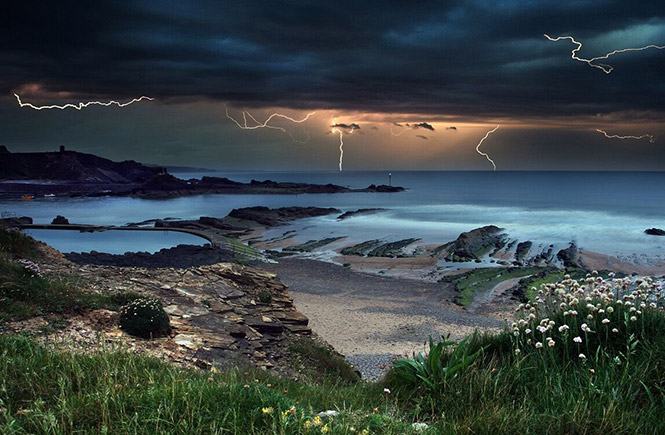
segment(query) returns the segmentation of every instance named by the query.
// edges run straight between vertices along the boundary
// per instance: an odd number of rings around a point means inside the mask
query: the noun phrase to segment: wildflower
[[[617,328],[613,328],[612,331],[614,333],[618,333],[619,332]]]
[[[296,412],[296,408],[295,406],[291,406],[288,411],[289,414],[294,415]]]
[[[601,323],[606,324],[610,323],[610,320],[606,318],[604,319],[603,319]]]
[[[580,352],[579,357],[582,361],[585,361],[587,357],[582,353],[581,354]]]
[[[391,393],[390,389],[386,388],[385,389],[384,387],[383,392],[385,395],[389,395]]]
[[[317,427],[321,426],[322,422],[321,417],[317,416],[316,415],[312,421],[312,425],[316,427]]]
[[[328,424],[326,424],[322,427],[321,428],[321,433],[328,433],[330,431],[330,427],[329,429]]]
[[[543,346],[542,342],[537,342],[535,345],[535,346],[537,349],[541,349]]]
[[[275,410],[271,407],[264,407],[263,409],[262,407],[262,412],[265,414],[270,414]]]
[[[363,429],[363,432],[362,430],[361,435],[369,435],[369,433],[368,429]]]
[[[631,313],[634,313],[638,310],[634,307],[631,307],[630,310]]]
[[[573,340],[576,343],[581,343],[582,341],[581,337],[577,336],[578,337],[574,337]]]
[[[583,323],[581,326],[582,331],[585,332],[591,332],[591,330],[586,323]]]
[[[282,411],[281,414],[282,418],[286,418],[289,414],[289,413],[288,409],[287,411]]]
[[[248,389],[251,387],[247,384],[245,384],[244,387],[244,389]]]
[[[514,352],[516,356],[519,356],[521,352],[521,351],[518,347]]]
[[[548,338],[547,343],[549,347],[554,347],[555,345],[555,341],[549,337]]]
[[[592,314],[588,314],[587,317],[588,320],[593,320],[593,318],[594,318]]]
[[[608,306],[606,311],[607,311],[608,314],[610,314],[614,312],[614,308],[612,306]]]
[[[558,328],[559,332],[565,333],[566,332],[569,330],[569,326],[564,324],[565,325],[563,325]]]
[[[637,317],[635,316],[631,316],[630,319],[630,321],[634,322],[637,321]]]
[[[528,328],[525,330],[525,334],[527,335],[531,334],[532,330]]]
[[[590,367],[589,371],[591,374],[595,374],[595,369],[591,368]]]
[[[539,332],[543,333],[547,332],[548,329],[545,327],[540,325],[536,328]]]
[[[306,420],[303,425],[306,430],[308,430],[312,424],[313,423],[309,420]]]

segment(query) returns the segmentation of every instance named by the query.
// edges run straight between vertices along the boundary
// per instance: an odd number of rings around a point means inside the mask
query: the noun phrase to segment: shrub
[[[259,293],[258,296],[259,301],[266,304],[270,304],[272,301],[272,295],[268,292],[264,290]]]
[[[123,306],[120,311],[120,326],[126,333],[143,338],[154,338],[167,335],[171,332],[170,322],[168,316],[159,300],[148,298],[138,298]]]

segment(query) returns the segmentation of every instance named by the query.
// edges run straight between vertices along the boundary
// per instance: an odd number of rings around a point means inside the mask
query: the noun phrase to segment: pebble
[[[363,379],[370,381],[379,381],[392,366],[391,361],[397,355],[391,354],[361,354],[359,355],[352,355],[346,356],[347,361],[360,371]]]

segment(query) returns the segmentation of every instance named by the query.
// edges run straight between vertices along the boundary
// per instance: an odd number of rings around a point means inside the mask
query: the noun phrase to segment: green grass
[[[81,313],[85,311],[102,308],[116,310],[121,306],[138,297],[138,295],[131,293],[108,294],[87,292],[80,289],[83,284],[79,278],[71,276],[67,277],[51,277],[38,274],[14,260],[6,253],[0,252],[0,324],[7,321],[27,319],[39,315]]]
[[[317,380],[326,379],[346,384],[354,384],[360,382],[360,377],[343,357],[335,353],[326,346],[319,344],[308,338],[302,338],[293,342],[290,346],[292,364],[300,370],[301,374],[310,381],[317,382]]]
[[[408,424],[395,418],[390,401],[386,399],[379,385],[362,383],[352,386],[328,382],[321,385],[300,383],[248,369],[237,369],[216,373],[180,369],[155,359],[121,351],[108,351],[92,355],[77,355],[44,349],[25,337],[0,337],[0,433],[137,433],[142,434],[165,433],[235,433],[239,434],[302,433],[321,433],[320,430],[306,432],[303,425],[318,412],[330,409],[341,411],[341,415],[328,424],[333,433],[349,433],[349,428],[354,426],[358,430],[376,428],[373,432],[391,434],[408,433]],[[272,408],[272,412],[264,413],[262,408]],[[293,415],[287,412],[294,405]]]
[[[17,258],[21,258],[33,260],[37,260],[41,258],[42,254],[39,249],[39,245],[35,240],[19,231],[13,230],[9,230],[0,224],[0,254],[5,253]]]

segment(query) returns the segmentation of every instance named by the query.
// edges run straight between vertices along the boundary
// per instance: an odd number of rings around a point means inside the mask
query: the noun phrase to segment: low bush
[[[168,335],[171,331],[169,318],[160,301],[152,298],[141,297],[133,300],[120,309],[120,327],[128,334],[144,338],[156,338],[162,336]]]

